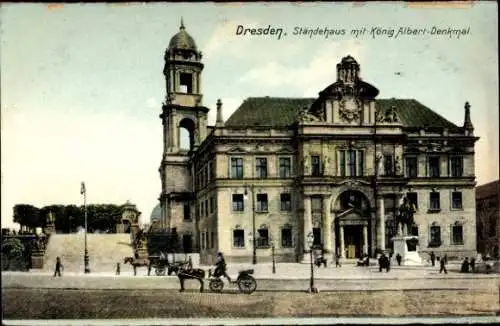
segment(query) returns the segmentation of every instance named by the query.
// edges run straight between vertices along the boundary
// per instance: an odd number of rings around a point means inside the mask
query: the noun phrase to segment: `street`
[[[257,292],[251,295],[238,294],[234,292],[226,292],[221,294],[209,293],[199,293],[193,290],[183,293],[171,290],[88,290],[34,289],[10,289],[3,289],[2,311],[5,319],[80,319],[137,318],[195,318],[310,317],[351,316],[447,316],[451,315],[462,316],[494,316],[498,309],[498,291],[469,290],[377,291],[367,291],[331,292],[315,294],[309,294],[301,292]]]

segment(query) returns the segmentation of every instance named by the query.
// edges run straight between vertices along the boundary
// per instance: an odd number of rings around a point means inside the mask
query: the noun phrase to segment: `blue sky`
[[[163,55],[171,37],[178,31],[181,17],[203,54],[204,70],[202,80],[203,104],[213,109],[209,114],[209,123],[214,124],[216,98],[223,100],[224,118],[228,118],[244,99],[252,96],[312,97],[335,80],[336,65],[344,55],[351,54],[361,64],[361,77],[381,90],[379,98],[415,98],[458,125],[463,125],[465,100],[470,102],[473,122],[480,140],[476,146],[477,180],[479,184],[498,179],[499,164],[498,111],[498,19],[496,2],[488,2],[456,7],[410,7],[403,3],[371,3],[362,5],[331,3],[297,4],[135,4],[126,5],[94,4],[59,5],[13,4],[1,6],[1,102],[2,226],[12,226],[12,207],[17,203],[30,203],[39,207],[51,204],[82,204],[83,200],[79,192],[81,180],[87,183],[88,202],[121,204],[128,200],[137,204],[146,223],[161,191],[158,169],[162,156],[161,103],[165,97],[165,83],[163,75]],[[392,37],[380,36],[374,38],[368,33],[375,27],[399,29],[406,26],[416,28],[470,28],[470,34],[458,38],[432,35]],[[237,25],[248,27],[281,27],[288,33],[280,41],[273,37],[235,35]],[[345,29],[347,35],[326,38],[292,35],[295,27]],[[355,38],[350,33],[351,28],[368,28],[366,36]]]

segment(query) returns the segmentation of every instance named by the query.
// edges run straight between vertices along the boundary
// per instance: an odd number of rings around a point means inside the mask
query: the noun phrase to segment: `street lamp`
[[[271,243],[272,257],[272,273],[274,274],[276,273],[275,258],[275,245],[274,240],[271,239]]]
[[[255,212],[255,204],[254,187],[252,184],[250,187],[252,199],[252,231],[253,229],[252,237],[253,249],[252,264],[257,264],[256,245],[256,241]],[[248,197],[248,192],[247,190],[248,186],[245,186],[245,189],[244,196],[246,200]]]
[[[85,223],[84,244],[84,273],[86,274],[90,273],[89,263],[89,259],[87,243],[87,213],[86,196],[86,192],[85,183],[81,181],[81,193],[84,197],[84,209]]]
[[[307,244],[309,248],[310,254],[310,267],[311,271],[310,284],[309,293],[318,293],[318,291],[316,287],[315,289],[314,282],[314,274],[313,255],[313,248],[314,236],[312,232],[310,232],[307,236]]]

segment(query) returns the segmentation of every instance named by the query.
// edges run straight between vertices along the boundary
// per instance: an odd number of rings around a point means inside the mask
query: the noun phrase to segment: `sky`
[[[336,64],[346,55],[351,54],[361,66],[361,78],[380,89],[379,98],[414,98],[459,126],[463,125],[465,101],[469,101],[475,133],[480,139],[476,144],[476,173],[478,185],[499,179],[498,15],[496,2],[439,6],[398,3],[333,3],[291,4],[282,3],[228,4],[201,3],[195,4],[152,3],[142,4],[3,4],[0,9],[1,147],[1,227],[13,227],[12,214],[14,205],[24,203],[41,207],[52,204],[83,205],[80,183],[86,182],[87,203],[134,203],[142,213],[142,223],[147,223],[162,189],[158,171],[162,155],[162,126],[159,116],[166,93],[163,73],[164,53],[172,36],[178,32],[181,18],[203,55],[204,69],[202,79],[203,105],[209,107],[209,125],[215,124],[216,100],[222,98],[224,119],[228,118],[245,98],[256,96],[292,97],[314,97],[336,79]],[[235,35],[239,24],[246,28],[271,27],[282,28],[286,35]],[[293,35],[297,28],[345,30],[345,35]],[[469,33],[451,36],[430,34],[434,26],[438,28],[465,29]],[[395,35],[404,27],[427,30],[423,35]],[[365,29],[366,33],[356,37],[351,31]],[[386,33],[376,34],[377,28],[386,29]]]

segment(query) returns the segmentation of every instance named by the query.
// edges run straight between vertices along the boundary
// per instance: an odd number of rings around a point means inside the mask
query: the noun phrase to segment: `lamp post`
[[[251,185],[250,187],[252,199],[252,239],[253,247],[252,264],[257,264],[256,245],[256,236],[255,215],[255,202],[254,189],[254,185]],[[248,192],[247,190],[248,186],[245,186],[245,191],[244,195],[246,199],[248,196]]]
[[[315,288],[314,283],[314,273],[313,256],[312,252],[313,246],[314,236],[312,232],[310,232],[307,236],[307,244],[309,248],[310,254],[310,267],[311,271],[310,282],[309,293],[318,293],[318,290]]]
[[[89,263],[89,259],[87,243],[87,214],[86,195],[86,191],[85,184],[83,181],[81,184],[81,193],[84,197],[84,209],[85,223],[84,244],[84,273],[86,274],[90,273]]]
[[[272,273],[274,274],[276,273],[275,256],[275,245],[274,240],[271,239],[271,243],[272,257]]]

